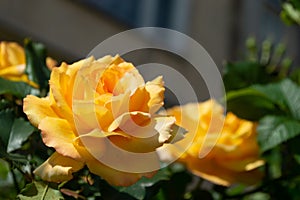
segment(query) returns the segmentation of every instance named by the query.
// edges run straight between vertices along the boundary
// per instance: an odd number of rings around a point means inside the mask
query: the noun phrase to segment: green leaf
[[[281,13],[281,16],[284,22],[287,22],[285,23],[290,24],[295,23],[300,24],[300,12],[298,7],[298,9],[294,7],[291,3],[284,3],[282,6],[283,9]]]
[[[266,115],[270,113],[277,112],[276,106],[268,97],[268,96],[261,92],[253,88],[246,88],[241,90],[233,91],[229,92],[226,96],[227,106],[227,110],[232,112],[234,113],[239,117],[244,119],[251,120],[255,121]]]
[[[261,84],[266,83],[270,80],[270,75],[266,72],[266,68],[262,65],[257,62],[239,62],[235,63],[228,63],[225,67],[224,76],[223,74],[223,79],[226,91],[227,92],[238,89],[244,88],[250,86],[254,84]]]
[[[246,39],[246,47],[248,52],[247,59],[248,60],[252,62],[258,62],[259,58],[258,57],[258,50],[257,43],[255,37],[250,37]]]
[[[48,185],[50,184],[46,184],[43,182],[38,182],[34,181],[33,183],[27,184],[17,197],[17,199],[22,200],[46,200],[51,199],[55,200],[64,199],[60,192],[55,188]]]
[[[286,79],[282,81],[280,85],[281,86],[280,88],[282,92],[288,107],[293,117],[299,120],[300,120],[300,87],[295,84],[295,83],[288,79]]]
[[[149,179],[150,178],[143,177],[136,183],[131,186],[127,187],[116,187],[116,188],[119,192],[123,192],[129,194],[135,198],[141,200],[139,199],[144,199],[146,192],[146,188],[150,187],[159,182],[165,180],[169,180],[169,172],[166,170],[168,169],[163,168],[156,173],[155,176]]]
[[[25,71],[28,76],[29,80],[30,80],[38,84],[40,88],[41,96],[47,95],[46,94],[48,90],[48,81],[50,76],[50,72],[47,67],[46,64],[46,48],[40,43],[35,43],[28,39],[26,39],[25,42],[26,65],[26,69]]]
[[[15,119],[12,125],[8,144],[7,148],[7,152],[11,152],[18,149],[22,146],[23,142],[27,140],[28,138],[33,132],[35,128],[27,121],[26,121],[22,118],[17,118],[19,119]]]
[[[0,110],[4,110],[9,108],[10,106],[11,108],[11,102],[9,100],[5,99],[1,99],[0,102]]]
[[[271,199],[270,195],[267,193],[259,192],[255,192],[257,193],[253,193],[248,195],[244,198],[242,199],[245,200],[267,200]]]
[[[1,145],[0,152],[3,151],[5,151],[1,154],[6,153],[6,149],[8,144],[10,134],[12,125],[14,120],[14,116],[13,111],[14,110],[8,109],[4,110],[1,110],[0,113],[0,128],[1,126],[0,133],[0,141]]]
[[[26,95],[31,93],[31,91],[34,91],[34,88],[33,88],[29,85],[24,82],[17,82],[11,81],[1,78],[0,79],[0,95],[5,94],[10,94],[15,96],[19,98],[24,98]]]
[[[251,88],[264,95],[264,97],[268,99],[272,104],[276,104],[278,110],[279,109],[280,109],[286,113],[289,113],[288,108],[286,104],[285,98],[283,98],[281,89],[279,84],[277,83],[273,84],[263,85],[253,85]]]
[[[186,170],[177,173],[173,173],[170,179],[162,184],[161,187],[163,191],[164,195],[166,199],[184,199],[184,197],[191,182],[193,181],[197,182],[197,181],[193,175]]]
[[[271,179],[275,179],[280,177],[281,175],[282,177],[282,172],[283,158],[281,154],[281,150],[280,146],[278,146],[269,151],[263,155],[265,160],[268,165],[265,167],[268,167],[268,178]]]
[[[297,70],[294,70],[290,76],[291,80],[293,80],[296,84],[297,82],[298,87],[300,84],[300,69],[295,69]]]
[[[271,149],[284,142],[300,134],[300,124],[298,121],[291,118],[280,116],[266,116],[260,120],[257,129],[258,133],[258,141],[260,148],[261,152],[264,152]]]
[[[167,200],[164,195],[164,192],[161,188],[156,195],[151,199],[156,200]]]
[[[300,120],[300,87],[290,80],[289,79],[285,79],[278,83],[270,84],[269,84],[265,86],[258,86],[260,85],[253,86],[253,88],[263,93],[271,100],[280,107],[280,109],[286,112],[286,114],[290,114],[293,117],[299,120]]]
[[[26,156],[27,155],[22,155],[14,153],[7,153],[6,156],[6,158],[16,163],[20,163],[20,164],[24,165],[28,164],[29,161],[28,160]]]
[[[295,156],[294,154],[294,158],[299,165],[300,163],[300,155],[296,154]]]
[[[252,120],[258,120],[266,115],[271,115],[275,114],[280,115],[287,115],[295,118],[300,120],[300,87],[288,79],[284,79],[277,83],[272,83],[265,85],[254,85],[250,87],[243,89],[229,92],[226,96],[227,102],[227,107],[228,111],[232,111],[234,113],[238,116],[245,119]]]
[[[5,180],[7,179],[9,172],[9,165],[5,160],[1,159],[0,160],[0,179]]]
[[[226,191],[226,195],[231,196],[237,195],[242,193],[243,192],[244,192],[247,187],[247,186],[242,184],[238,184],[236,185],[235,185],[228,187]]]

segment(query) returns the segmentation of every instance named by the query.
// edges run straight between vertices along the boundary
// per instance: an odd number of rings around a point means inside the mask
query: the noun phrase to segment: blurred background
[[[196,40],[205,48],[222,72],[224,60],[238,60],[245,52],[245,40],[250,36],[255,36],[258,42],[270,37],[275,43],[282,42],[287,45],[287,53],[293,58],[295,63],[299,64],[300,58],[298,54],[300,45],[300,29],[295,26],[288,27],[280,20],[279,15],[281,9],[279,0],[229,0],[225,1],[213,0],[130,0],[123,1],[118,0],[0,0],[0,40],[14,40],[23,43],[24,38],[28,37],[36,41],[44,43],[48,49],[49,54],[60,62],[65,61],[70,63],[85,57],[97,44],[119,32],[138,27],[151,26],[170,28],[186,34]],[[191,80],[200,100],[208,99],[208,91],[202,79],[194,74],[191,66],[183,59],[169,53],[157,50],[149,49],[129,53],[125,58],[137,65],[152,62],[162,63],[185,72]],[[160,36],[151,36],[150,40],[155,40],[173,48],[184,48],[171,38]],[[172,91],[168,91],[167,96],[170,104],[177,104],[172,95]],[[191,100],[183,94],[185,103]],[[181,91],[186,90],[182,85]]]

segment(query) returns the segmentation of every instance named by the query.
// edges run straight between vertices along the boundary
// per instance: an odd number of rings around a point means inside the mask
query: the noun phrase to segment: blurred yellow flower
[[[9,42],[4,41],[0,42],[0,77],[10,80],[15,81],[20,81],[28,83],[32,85],[32,86],[36,86],[36,84],[32,83],[33,82],[29,81],[27,75],[23,72],[25,72],[25,53],[23,48],[18,44],[14,42]]]
[[[180,141],[175,145],[167,147],[167,152],[161,152],[169,155],[161,157],[170,157],[179,156],[179,162],[184,163],[190,171],[197,175],[214,183],[226,186],[236,183],[255,184],[263,177],[258,167],[264,164],[263,160],[259,158],[259,148],[256,139],[256,124],[249,121],[243,120],[231,113],[224,116],[224,112],[222,106],[212,99],[202,103],[191,103],[180,107],[178,106],[167,110],[167,114],[176,116],[176,123],[187,130],[186,138]],[[193,143],[186,149],[188,139]]]
[[[51,70],[55,67],[56,67],[58,63],[57,62],[57,61],[50,57],[47,57],[46,60],[46,66],[47,66],[49,70]]]
[[[97,60],[92,57],[70,64],[62,63],[60,67],[54,67],[51,72],[49,97],[41,98],[30,95],[24,99],[24,110],[32,124],[41,129],[43,142],[49,147],[53,147],[56,151],[47,161],[35,170],[35,174],[48,181],[60,182],[72,179],[72,173],[82,168],[86,165],[91,172],[102,177],[112,184],[126,186],[134,183],[143,176],[150,177],[154,175],[155,171],[137,170],[151,164],[159,166],[159,159],[157,155],[148,160],[146,156],[141,160],[135,160],[135,157],[130,157],[131,153],[142,154],[153,152],[165,143],[169,142],[175,133],[172,129],[175,124],[175,118],[155,114],[163,104],[164,90],[162,76],[146,83],[135,67],[118,56],[106,56]],[[121,167],[125,163],[134,170],[126,171]],[[119,166],[102,163],[106,158]]]

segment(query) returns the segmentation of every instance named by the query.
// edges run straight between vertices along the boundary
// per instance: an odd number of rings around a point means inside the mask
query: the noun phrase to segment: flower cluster
[[[4,124],[3,133],[0,137],[0,143],[3,147],[0,152],[12,167],[16,165],[14,159],[19,159],[18,154],[14,158],[10,153],[19,153],[26,159],[30,159],[35,156],[34,149],[30,150],[25,148],[35,148],[43,151],[38,159],[23,165],[30,172],[23,172],[28,180],[33,181],[34,187],[43,187],[44,182],[65,183],[77,179],[97,177],[114,186],[138,187],[139,180],[152,179],[161,169],[163,165],[175,162],[183,164],[193,174],[218,185],[229,186],[236,184],[254,185],[260,182],[265,175],[262,171],[262,167],[266,161],[261,158],[260,148],[257,142],[257,122],[242,119],[230,112],[225,112],[223,106],[213,99],[203,102],[191,103],[170,108],[162,112],[165,88],[162,75],[147,83],[133,64],[125,61],[119,55],[113,56],[108,55],[98,59],[91,57],[69,64],[62,62],[58,67],[55,60],[43,54],[44,49],[29,42],[31,46],[26,48],[26,56],[23,47],[13,42],[0,42],[0,81],[8,85],[1,91],[0,124]],[[79,193],[63,188],[60,192],[77,198]],[[142,187],[144,191],[146,187],[154,186],[156,182],[150,183],[146,181]],[[6,124],[2,122],[6,119],[11,121]],[[164,175],[156,180],[164,179]],[[45,182],[36,181],[40,178]],[[12,104],[6,103],[12,99]],[[31,156],[25,156],[29,151]]]

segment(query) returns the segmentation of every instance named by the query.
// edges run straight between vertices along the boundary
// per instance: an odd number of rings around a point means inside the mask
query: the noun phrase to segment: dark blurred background
[[[155,26],[169,28],[183,32],[197,41],[207,50],[221,71],[225,60],[239,60],[245,51],[245,39],[250,36],[255,36],[259,42],[270,37],[275,43],[282,42],[287,45],[288,54],[294,59],[295,63],[299,65],[300,29],[295,26],[288,27],[280,20],[279,13],[281,8],[279,0],[229,0],[225,1],[211,0],[96,0],[0,0],[0,40],[14,40],[22,43],[24,38],[29,37],[36,41],[42,42],[47,46],[49,54],[60,62],[64,61],[71,62],[84,58],[96,45],[107,38],[127,29],[146,26]],[[145,50],[141,52],[133,52],[125,58],[137,64],[152,62],[164,63],[175,68],[180,68],[191,74],[187,63],[183,60],[166,52],[162,52],[151,50]],[[174,48],[183,48],[171,38],[152,37],[151,40],[156,40]],[[204,84],[199,84],[200,99],[207,99],[207,91]]]

